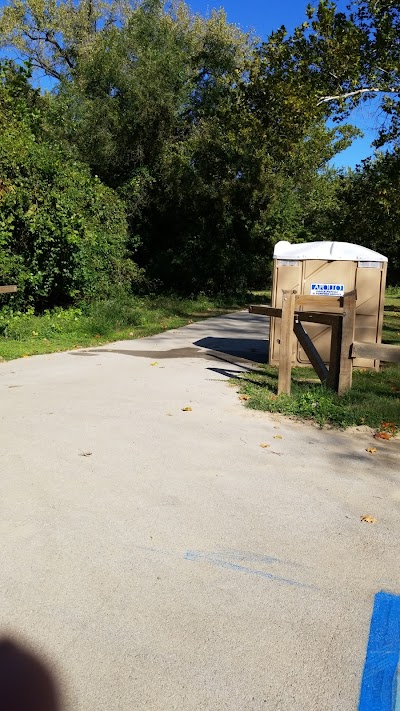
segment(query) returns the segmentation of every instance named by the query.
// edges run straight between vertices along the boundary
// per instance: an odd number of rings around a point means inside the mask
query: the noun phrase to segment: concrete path
[[[376,443],[367,435],[327,431],[243,408],[235,389],[227,386],[227,375],[243,370],[234,357],[248,354],[262,360],[266,347],[266,320],[242,313],[199,323],[152,338],[118,343],[103,348],[23,359],[0,365],[1,430],[0,619],[1,629],[22,638],[44,654],[60,675],[66,711],[223,711],[356,711],[374,596],[380,589],[400,594],[399,558],[400,442]],[[379,520],[376,525],[360,523],[360,515],[371,513]],[[379,451],[374,457],[365,451],[373,443]],[[223,350],[234,354],[217,359],[214,352]]]

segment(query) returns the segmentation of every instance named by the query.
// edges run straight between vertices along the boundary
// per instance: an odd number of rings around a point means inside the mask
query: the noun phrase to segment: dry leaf
[[[190,412],[192,411],[192,407],[188,406],[181,409],[183,410],[181,411],[186,412]]]
[[[266,448],[270,447],[270,445],[265,443],[263,443],[261,444],[260,445],[261,448]]]
[[[153,366],[157,366],[158,364],[158,362],[154,361],[156,362],[153,362],[149,365]]]
[[[239,400],[246,401],[250,399],[250,396],[248,395],[239,395]]]
[[[365,450],[369,453],[374,454],[377,452],[377,449],[374,447],[370,447],[372,448],[368,448]]]
[[[377,519],[373,516],[369,514],[359,517],[362,522],[370,523],[374,524],[377,523]]]
[[[282,439],[284,438],[280,435],[276,435],[275,437],[274,435],[274,439]]]
[[[392,436],[392,435],[387,432],[378,432],[374,434],[374,438],[377,439],[386,440],[390,440]]]

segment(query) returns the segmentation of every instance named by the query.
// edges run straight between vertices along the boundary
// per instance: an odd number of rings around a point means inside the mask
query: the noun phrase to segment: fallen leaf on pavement
[[[158,364],[158,362],[154,361],[156,362],[153,362],[149,365],[153,366],[157,366]]]
[[[188,406],[181,409],[183,410],[181,411],[186,412],[190,412],[192,411],[192,407]]]
[[[373,435],[375,439],[388,440],[390,440],[392,436],[392,435],[387,432],[378,432]]]
[[[239,395],[239,400],[246,401],[250,399],[250,396],[248,395]]]
[[[273,437],[276,439],[283,439],[282,435],[277,435]]]
[[[261,444],[260,445],[261,448],[266,448],[270,447],[270,445],[265,443],[263,443]]]
[[[373,447],[369,448],[367,448],[366,451],[371,454],[375,454],[377,451],[377,449]]]
[[[362,522],[370,523],[374,524],[377,523],[377,519],[373,516],[369,514],[359,517]]]

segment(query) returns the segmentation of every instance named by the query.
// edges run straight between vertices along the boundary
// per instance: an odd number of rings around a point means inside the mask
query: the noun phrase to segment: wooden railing
[[[356,341],[352,343],[351,354],[351,358],[371,358],[378,359],[385,362],[391,362],[400,363],[400,346],[390,345],[389,344],[365,343]]]
[[[356,310],[356,291],[347,292],[343,297],[328,297],[297,295],[296,291],[291,290],[282,292],[282,309],[264,305],[251,305],[248,312],[281,319],[278,386],[278,394],[285,393],[290,395],[291,385],[292,351],[293,333],[300,343],[319,378],[328,387],[342,395],[352,388],[353,358],[362,358],[400,363],[400,346],[377,343],[365,343],[354,341]],[[329,368],[327,368],[317,349],[303,327],[304,322],[325,324],[331,327],[331,338]],[[319,312],[321,306],[341,309],[339,313]],[[299,307],[308,307],[310,311],[300,311]]]
[[[281,319],[278,386],[278,394],[285,393],[290,395],[291,383],[292,353],[292,340],[295,335],[308,357],[320,380],[328,387],[341,394],[346,393],[352,386],[352,347],[354,340],[356,305],[356,291],[347,292],[343,297],[326,297],[299,295],[293,290],[283,291],[282,298],[282,308],[260,305],[249,306],[250,313],[268,315],[272,317]],[[327,325],[331,327],[331,339],[329,368],[327,368],[317,349],[302,325],[303,322],[318,323]],[[317,309],[328,306],[341,309],[339,313],[321,312]],[[311,310],[303,311],[298,308],[307,306]]]

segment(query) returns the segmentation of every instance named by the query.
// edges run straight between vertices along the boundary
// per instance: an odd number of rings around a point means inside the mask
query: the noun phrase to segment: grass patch
[[[214,316],[243,307],[247,302],[246,297],[239,299],[198,297],[194,299],[183,299],[171,296],[149,296],[140,298],[121,295],[113,299],[91,303],[80,308],[56,309],[36,316],[31,309],[25,312],[12,310],[10,297],[8,305],[0,311],[0,357],[5,360],[10,360],[15,358],[104,344],[112,341],[123,340],[151,335],[173,328],[177,328],[199,319]]]
[[[389,288],[386,293],[382,341],[389,344],[396,345],[400,345],[400,287],[396,288]]]
[[[382,365],[380,372],[360,369],[354,372],[352,390],[344,396],[339,396],[325,388],[320,382],[311,368],[292,368],[292,395],[277,395],[278,368],[268,366],[260,366],[258,373],[248,373],[242,376],[238,382],[240,393],[250,396],[245,406],[253,409],[279,413],[298,418],[312,420],[322,426],[328,424],[339,427],[346,427],[354,425],[364,425],[382,429],[382,423],[394,423],[396,429],[400,430],[400,365]],[[383,333],[383,342],[400,346],[400,289],[389,289],[386,297]]]

